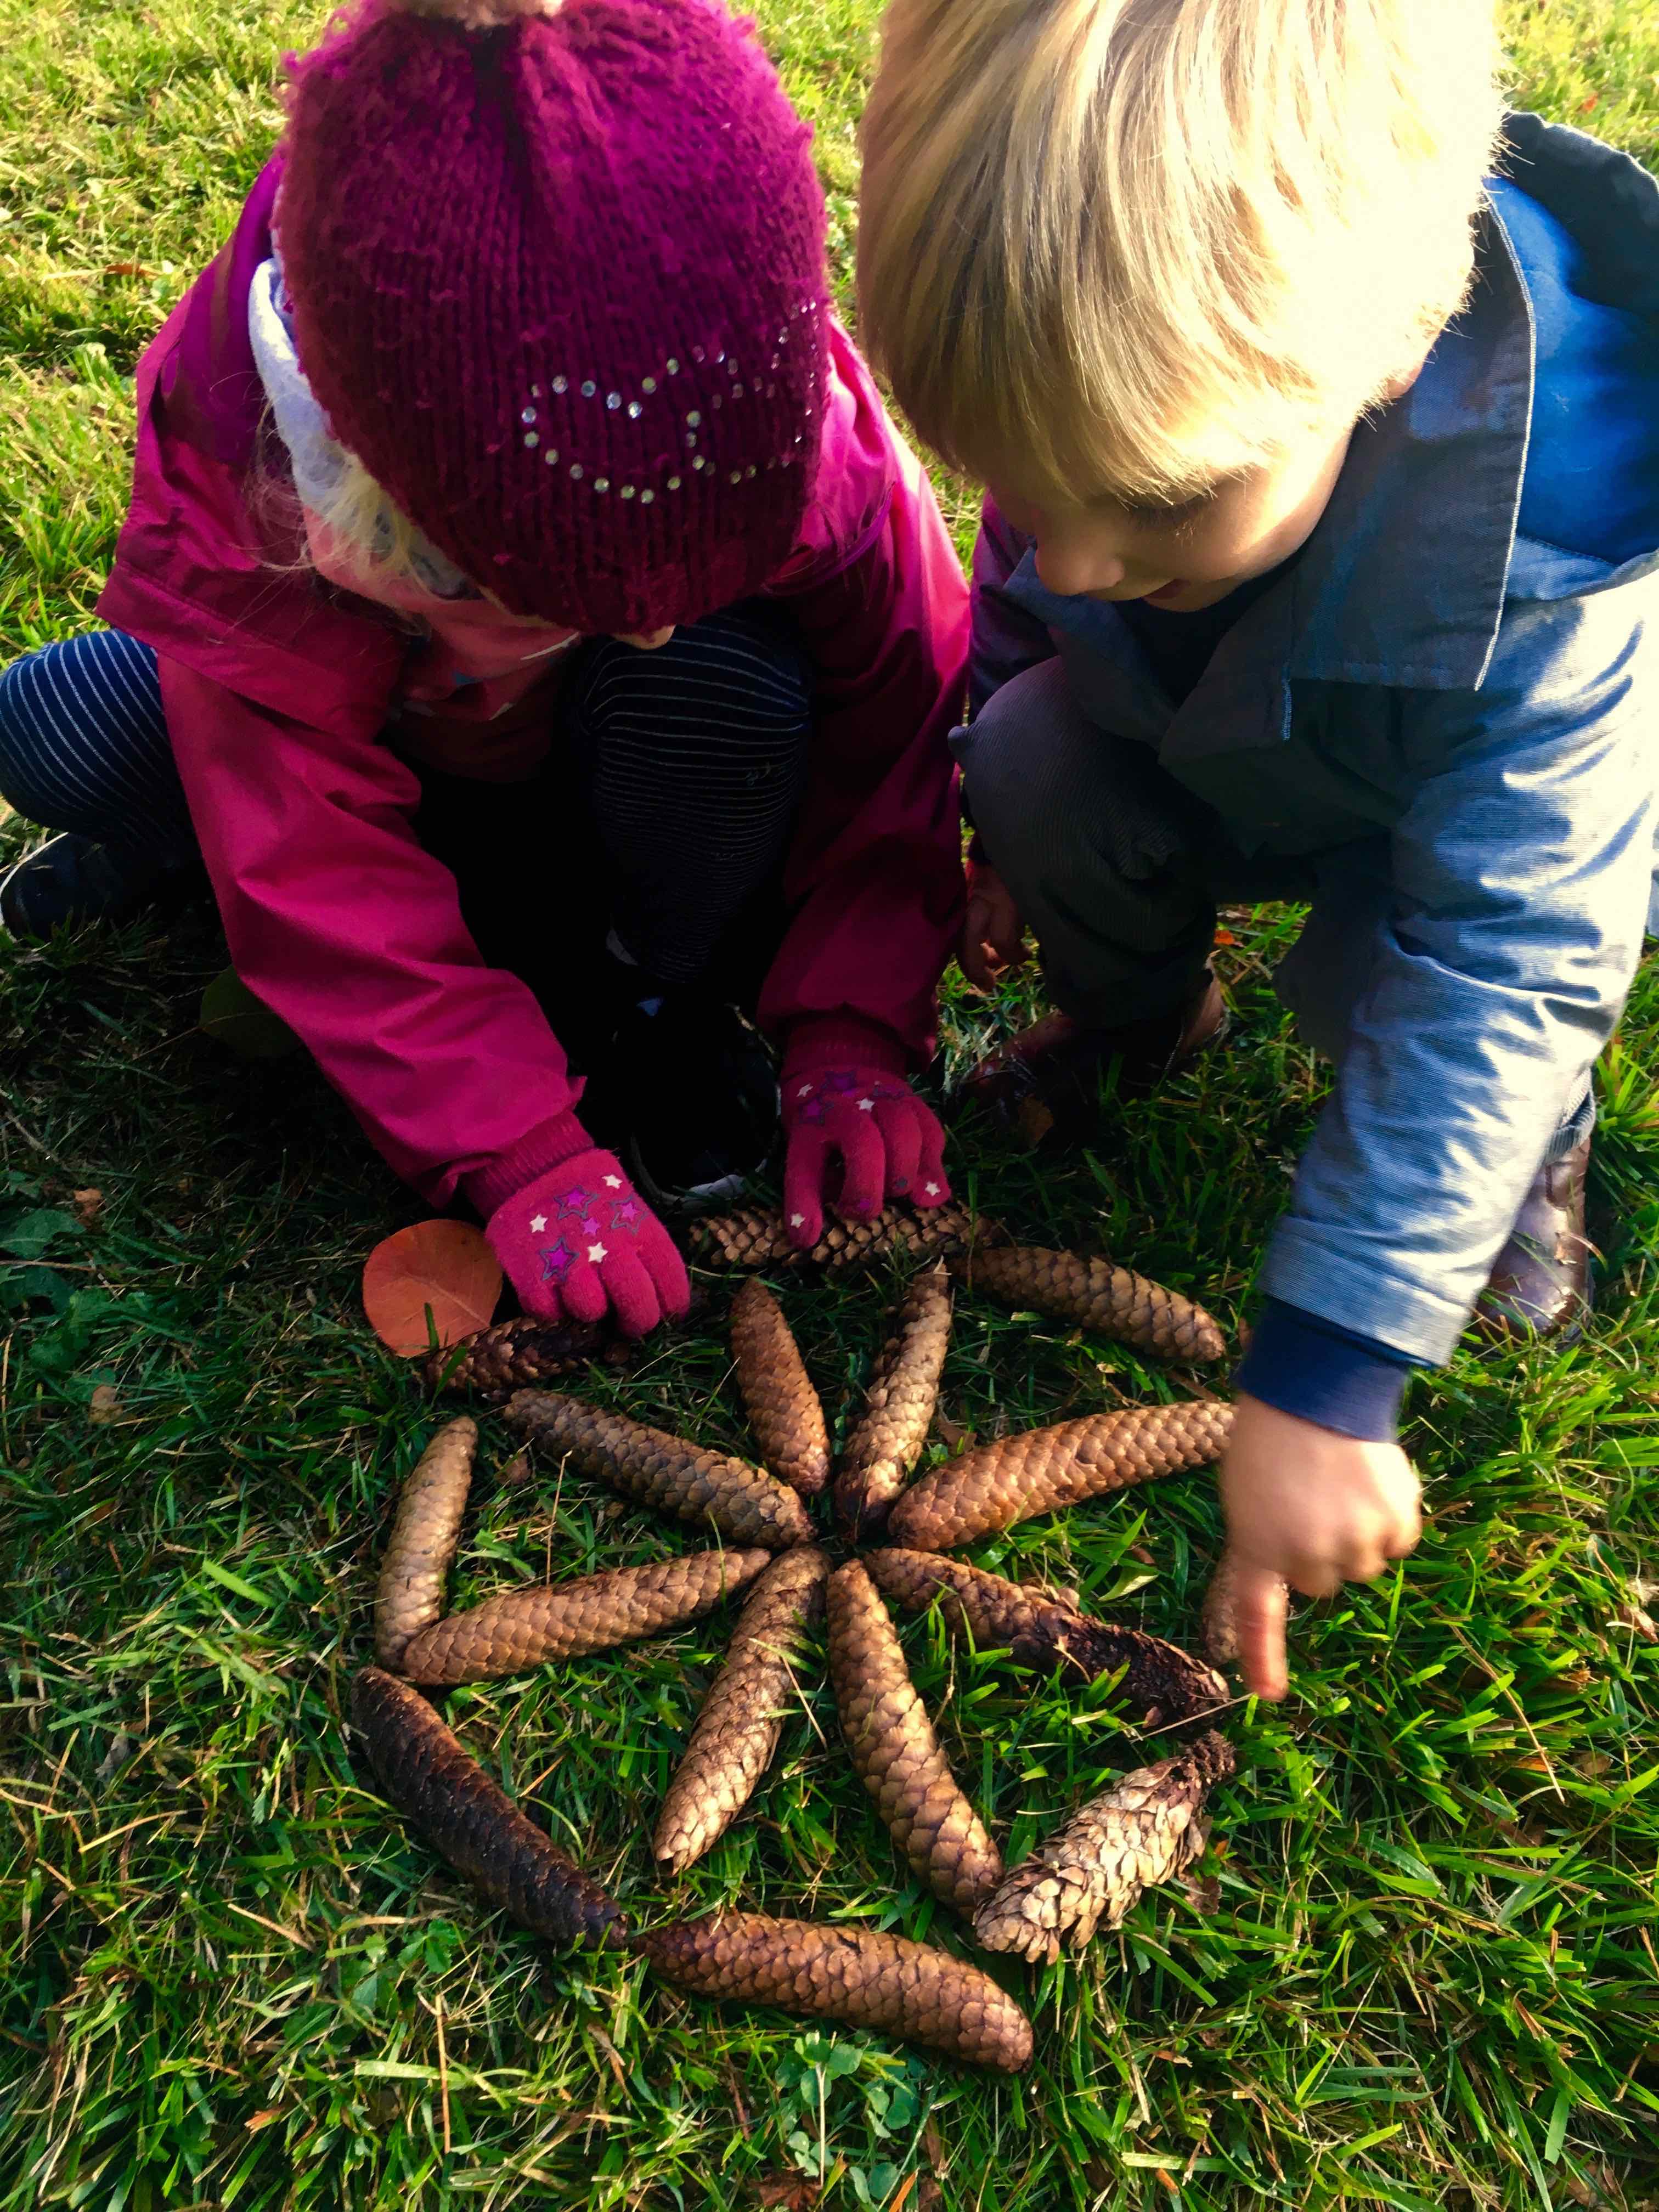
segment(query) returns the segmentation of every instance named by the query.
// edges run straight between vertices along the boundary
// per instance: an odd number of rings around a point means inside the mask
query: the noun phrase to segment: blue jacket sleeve
[[[969,719],[975,719],[989,697],[1019,672],[1054,654],[1056,649],[1046,625],[1003,593],[1002,587],[1018,565],[1030,543],[1010,526],[995,504],[987,497],[974,554],[971,584],[971,640],[969,676]]]
[[[1652,580],[1550,605],[1511,605],[1481,689],[1407,694],[1398,735],[1416,791],[1391,840],[1392,897],[1374,933],[1368,981],[1358,1000],[1337,1084],[1298,1173],[1291,1208],[1271,1240],[1261,1287],[1272,1297],[1431,1364],[1449,1356],[1547,1145],[1618,1018],[1638,962],[1655,862],[1656,678]]]

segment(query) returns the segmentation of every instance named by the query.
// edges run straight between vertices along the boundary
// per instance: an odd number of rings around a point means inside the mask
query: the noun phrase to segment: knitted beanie
[[[293,60],[276,229],[301,365],[337,439],[424,535],[509,611],[591,633],[636,633],[692,621],[758,590],[791,551],[810,497],[820,441],[826,334],[823,211],[808,141],[753,33],[707,0],[361,0],[316,51]]]

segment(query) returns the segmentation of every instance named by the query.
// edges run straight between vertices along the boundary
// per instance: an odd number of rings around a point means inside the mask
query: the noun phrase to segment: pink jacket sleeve
[[[580,1090],[532,992],[509,974],[486,967],[464,925],[454,877],[416,842],[412,823],[420,790],[414,774],[373,736],[327,732],[291,720],[163,654],[159,664],[169,733],[239,975],[302,1039],[390,1166],[436,1206],[462,1188],[485,1212],[548,1165],[591,1143],[573,1113]]]
[[[793,616],[816,667],[817,724],[811,775],[785,880],[793,917],[761,996],[760,1019],[775,1034],[811,1017],[853,1018],[884,1030],[920,1065],[933,1050],[937,981],[955,949],[964,906],[957,779],[946,735],[960,717],[968,643],[968,598],[962,568],[924,471],[892,428],[868,373],[845,335],[837,330],[820,483],[801,546],[771,589]]]

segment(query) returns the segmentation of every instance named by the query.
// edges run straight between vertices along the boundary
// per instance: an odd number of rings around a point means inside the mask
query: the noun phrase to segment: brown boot
[[[961,1089],[966,1100],[1000,1113],[1033,1144],[1083,1142],[1093,1133],[1102,1079],[1115,1061],[1117,1097],[1146,1096],[1163,1078],[1182,1070],[1224,1031],[1229,1016],[1220,987],[1212,974],[1184,1009],[1111,1029],[1082,1025],[1063,1012],[1052,1012],[984,1057],[964,1079]]]
[[[1569,1155],[1541,1166],[1528,1191],[1511,1234],[1495,1262],[1488,1285],[1476,1308],[1476,1323],[1482,1334],[1495,1341],[1547,1335],[1580,1326],[1591,1308],[1590,1249],[1585,1232],[1585,1184],[1591,1142],[1588,1134]]]

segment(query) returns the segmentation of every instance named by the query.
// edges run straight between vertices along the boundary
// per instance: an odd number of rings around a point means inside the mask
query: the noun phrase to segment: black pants
[[[523,975],[562,1026],[580,1014],[586,987],[610,943],[664,985],[715,981],[726,996],[752,997],[781,932],[779,876],[805,781],[811,719],[810,671],[785,619],[766,606],[741,606],[678,631],[666,647],[649,653],[605,638],[582,646],[555,710],[557,725],[547,763],[534,782],[501,787],[427,772],[416,829],[422,843],[457,876],[466,923],[486,960]],[[167,737],[154,653],[120,632],[95,631],[27,655],[0,674],[0,794],[30,820],[94,836],[150,867],[158,855],[186,863],[196,845]]]

